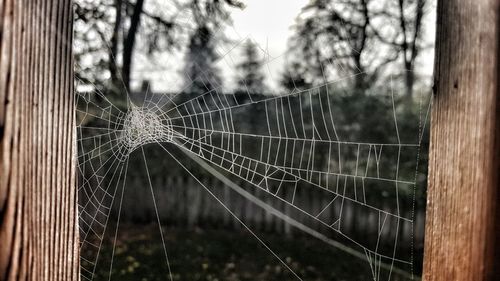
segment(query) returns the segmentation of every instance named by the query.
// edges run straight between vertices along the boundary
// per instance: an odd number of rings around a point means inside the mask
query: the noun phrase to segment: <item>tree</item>
[[[219,72],[215,64],[219,58],[215,50],[216,46],[221,38],[220,35],[215,32],[220,29],[221,25],[226,22],[231,20],[228,8],[244,8],[243,3],[236,0],[193,0],[190,5],[195,24],[194,31],[191,35],[189,40],[187,53],[185,57],[185,64],[186,84],[185,91],[189,93],[198,95],[211,90],[222,88],[222,81],[219,75]]]
[[[402,39],[393,43],[401,48],[401,54],[405,71],[404,73],[406,90],[407,96],[411,97],[413,92],[413,88],[415,81],[415,63],[421,49],[423,48],[422,43],[423,25],[422,20],[424,15],[424,11],[427,1],[425,0],[414,0],[410,1],[406,0],[399,0],[398,4],[400,31],[402,35]],[[414,13],[410,16],[405,16],[409,6],[414,8]]]
[[[214,34],[222,22],[230,20],[227,7],[244,7],[241,2],[234,0],[188,0],[184,1],[138,0],[76,0],[75,39],[76,45],[75,50],[77,77],[84,82],[91,83],[107,94],[123,96],[124,92],[130,91],[131,73],[133,72],[134,56],[138,51],[150,59],[156,54],[179,49],[187,44],[189,49],[194,49],[187,57],[192,58],[195,63],[200,63],[200,68],[192,65],[186,67],[186,73],[198,76],[205,63],[209,63],[217,58],[214,50],[216,41]],[[194,25],[184,22],[186,18],[191,19]],[[190,31],[188,41],[184,36]]]
[[[260,59],[258,52],[257,47],[251,40],[247,40],[244,46],[243,51],[243,60],[237,67],[239,74],[236,78],[237,82],[236,81],[237,87],[236,92],[254,94],[265,94],[266,91],[265,78],[261,71],[264,64],[264,60]]]
[[[214,65],[218,58],[218,57],[214,49],[216,42],[211,30],[207,25],[198,26],[192,35],[191,34],[185,61],[185,70],[187,77],[187,86],[185,91],[191,94],[199,95],[208,91],[221,88],[222,84],[218,68]]]
[[[142,52],[148,55],[158,52],[170,50],[179,46],[177,38],[181,27],[176,21],[177,15],[183,11],[183,7],[174,1],[174,9],[158,9],[154,11],[145,8],[147,3],[155,1],[136,0],[134,3],[130,0],[76,0],[75,39],[76,43],[75,54],[77,65],[77,77],[84,81],[92,83],[108,94],[123,95],[123,91],[130,91],[131,74],[133,67],[133,58],[137,48],[137,38],[141,38],[139,46]]]
[[[353,80],[353,87],[358,93],[362,93],[377,82],[382,75],[389,71],[394,72],[399,58],[403,56],[403,76],[405,76],[408,93],[411,97],[414,81],[414,69],[416,59],[422,46],[422,21],[426,0],[400,0],[395,3],[391,1],[356,0],[335,1],[330,0],[313,0],[304,7],[296,22],[295,29],[295,34],[290,40],[289,57],[293,57],[287,67],[302,70],[301,76],[309,83],[320,83],[326,79],[356,75]]]
[[[344,72],[343,75],[350,75],[360,73],[367,73],[368,64],[363,60],[371,39],[369,35],[370,30],[370,15],[368,11],[368,0],[353,0],[334,4],[332,0],[313,0],[303,8],[295,27],[296,34],[290,39],[290,49],[294,50],[291,55],[295,58],[293,63],[303,65],[305,78],[311,83],[317,83],[330,75],[331,68],[335,66],[337,71]],[[370,81],[366,75],[357,75],[354,87],[362,91],[368,87]]]
[[[296,91],[304,90],[311,87],[311,83],[304,77],[306,76],[305,71],[306,71],[300,63],[300,62],[295,61],[293,62],[287,62],[285,65],[285,70],[281,77],[280,83],[283,89],[288,93]]]
[[[136,39],[136,34],[139,28],[141,21],[141,17],[143,10],[144,0],[137,0],[132,10],[132,14],[130,18],[130,25],[125,37],[123,43],[123,55],[122,78],[126,88],[130,90],[130,76],[133,53],[134,48]],[[117,10],[116,15],[120,14],[121,10]],[[117,4],[123,0],[115,0]]]
[[[76,171],[75,120],[73,85],[74,81],[72,47],[73,6],[71,0],[33,1],[4,0],[0,5],[0,13],[6,16],[0,19],[0,50],[0,155],[0,280],[79,280],[79,245],[78,240]]]

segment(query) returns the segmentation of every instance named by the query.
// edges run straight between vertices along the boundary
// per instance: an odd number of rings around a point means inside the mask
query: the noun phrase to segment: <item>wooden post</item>
[[[498,82],[499,48],[499,25],[500,21],[498,0],[439,0],[438,5],[438,12],[435,73],[435,93],[432,110],[427,215],[426,222],[424,260],[424,280],[500,280],[495,278],[493,271],[500,266],[500,262],[495,259],[495,225],[499,223],[495,215],[499,198],[498,185],[499,165],[499,86]]]
[[[78,228],[77,221],[75,177],[75,119],[73,95],[72,21],[73,8],[71,0],[0,0],[0,198],[0,280],[79,280]]]

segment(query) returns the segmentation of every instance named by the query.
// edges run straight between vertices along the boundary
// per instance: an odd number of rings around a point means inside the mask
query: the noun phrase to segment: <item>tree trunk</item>
[[[132,16],[130,20],[130,27],[128,30],[127,35],[124,39],[123,46],[123,59],[122,74],[125,86],[127,91],[131,90],[130,89],[130,80],[131,72],[133,61],[133,53],[135,42],[137,32],[140,25],[141,16],[143,9],[144,0],[137,0],[136,4],[135,4]]]
[[[498,71],[499,55],[499,0],[439,0],[438,5],[438,14],[435,78],[435,94],[432,111],[427,210],[424,258],[424,280],[499,280],[493,273],[494,267],[498,268],[499,260],[495,260],[495,225],[499,223],[495,216],[499,194],[498,189],[499,134],[500,127]]]
[[[123,4],[122,0],[115,0],[114,4],[116,12],[115,16],[115,20],[111,40],[111,45],[110,49],[108,53],[108,60],[110,73],[113,89],[116,93],[114,94],[122,92],[119,90],[122,89],[123,85],[119,79],[120,79],[116,57],[118,53],[118,47],[119,35],[122,25],[122,12]]]
[[[0,280],[79,280],[78,262],[79,258],[78,245],[77,203],[75,183],[75,144],[73,90],[72,23],[72,0],[0,0],[0,134],[1,140],[0,159]]]

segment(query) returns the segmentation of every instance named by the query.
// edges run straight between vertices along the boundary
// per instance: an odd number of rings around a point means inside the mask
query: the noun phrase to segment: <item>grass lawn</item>
[[[171,227],[163,230],[174,280],[226,280],[230,281],[245,280],[264,280],[268,281],[299,280],[248,232],[211,229],[205,230],[199,229],[189,230]],[[259,235],[283,261],[304,280],[374,280],[367,261],[354,258],[314,238],[308,237],[299,237],[287,238],[282,235],[259,233]],[[165,256],[157,225],[128,225],[120,227],[113,261],[112,280],[128,281],[169,280]],[[99,263],[94,280],[108,280],[112,251],[114,231],[104,241],[100,254]],[[393,275],[392,280],[407,280],[401,277]]]

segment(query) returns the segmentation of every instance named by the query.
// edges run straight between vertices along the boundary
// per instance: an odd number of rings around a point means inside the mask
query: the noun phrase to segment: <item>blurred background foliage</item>
[[[416,219],[415,229],[403,230],[403,235],[410,235],[408,231],[416,231],[401,247],[414,250],[414,273],[418,275],[421,267],[422,255],[428,137],[425,122],[430,99],[430,74],[422,71],[422,55],[434,47],[427,33],[425,19],[434,4],[431,0],[308,0],[291,25],[292,31],[280,77],[276,77],[279,87],[272,87],[265,69],[267,62],[266,51],[249,38],[238,44],[224,32],[232,22],[232,12],[252,5],[252,1],[226,0],[76,0],[75,37],[76,75],[80,91],[91,89],[99,91],[121,109],[127,110],[127,92],[134,103],[141,104],[147,91],[152,102],[163,100],[165,109],[172,105],[167,102],[171,97],[178,104],[212,90],[221,95],[234,95],[239,102],[295,93],[313,93],[319,97],[307,105],[307,94],[287,100],[299,111],[306,107],[322,112],[321,100],[331,102],[337,126],[336,132],[343,140],[355,142],[398,143],[394,128],[393,95],[401,143],[421,144],[420,152],[396,162],[393,158],[382,159],[382,168],[389,173],[399,168],[401,178],[410,179],[416,178],[417,188],[408,187],[401,196],[403,213],[412,213]],[[209,199],[193,200],[192,196],[203,197],[203,193],[188,194],[187,188],[195,188],[188,174],[155,145],[147,145],[145,149],[149,159],[151,179],[158,193],[167,190],[167,185],[175,187],[177,193],[165,194],[164,204],[176,205],[159,212],[167,227],[172,229],[171,236],[167,236],[177,280],[288,280],[293,278],[264,250],[255,250],[250,236],[224,215],[204,218],[202,209]],[[136,227],[155,223],[141,157],[132,153],[129,166],[138,167],[129,171],[131,196],[125,199],[121,230],[114,274],[121,276],[119,280],[156,280],[165,275],[158,261],[163,253],[153,226]],[[320,242],[276,223],[259,213],[263,219],[257,223],[245,203],[233,203],[233,210],[241,209],[242,220],[253,224],[280,253],[308,280],[371,280],[371,272],[359,270],[361,261],[343,255],[335,249],[323,249]],[[159,56],[169,57],[183,65],[181,88],[154,92],[150,85],[159,82],[134,76],[134,69],[142,64],[153,64]],[[266,110],[256,105],[250,109],[236,111],[234,118],[240,129],[263,135],[269,134],[266,124]],[[223,55],[217,50],[237,46],[239,56],[231,76],[222,70],[219,63]],[[193,163],[186,161],[186,166],[197,176],[210,182],[213,187],[223,189],[223,185],[209,179],[211,175]],[[370,188],[367,196],[380,201],[396,199],[376,188]],[[315,148],[317,165],[325,167],[330,160],[325,158],[327,146]],[[193,206],[194,202],[200,202],[194,223],[190,210],[180,211],[180,206]],[[367,228],[353,226],[350,235],[362,237],[370,232]],[[341,154],[351,166],[356,159],[356,152],[347,150]],[[248,154],[259,154],[259,147],[250,143],[245,148]],[[100,119],[85,119],[86,124],[100,127]],[[111,249],[104,245],[103,257],[111,256]],[[179,159],[184,156],[172,146],[168,146]],[[352,224],[356,225],[361,214],[353,213]],[[320,116],[305,116],[309,123]],[[97,275],[107,281],[107,271]],[[95,104],[104,102],[95,96]],[[418,177],[414,172],[418,160]],[[394,280],[405,279],[397,275]],[[317,134],[334,134],[326,131]]]

